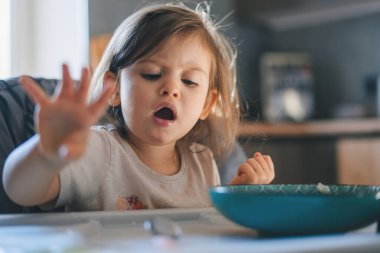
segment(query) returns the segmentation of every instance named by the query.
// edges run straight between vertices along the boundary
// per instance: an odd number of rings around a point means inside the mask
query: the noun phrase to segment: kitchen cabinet
[[[380,185],[380,137],[368,137],[364,138],[344,138],[337,141],[337,153],[338,175],[339,182],[343,184],[361,184]]]
[[[235,3],[237,14],[243,18],[264,24],[277,31],[286,31],[339,21],[379,13],[380,9],[380,2],[377,0],[363,0],[359,1],[355,0],[320,0],[316,1],[290,0],[283,1],[271,0],[262,1],[258,0],[240,0]]]
[[[270,154],[275,163],[276,171],[276,178],[275,183],[316,183],[321,182],[327,184],[339,183],[344,184],[380,184],[380,119],[362,119],[360,120],[337,120],[315,121],[300,123],[273,123],[251,122],[241,122],[239,129],[239,139],[248,155],[258,151]]]

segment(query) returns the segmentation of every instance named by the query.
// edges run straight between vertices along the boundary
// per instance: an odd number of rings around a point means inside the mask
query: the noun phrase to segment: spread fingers
[[[42,106],[49,102],[49,97],[39,85],[33,80],[29,77],[25,76],[22,76],[19,80],[25,90],[29,96],[31,96],[34,102]]]

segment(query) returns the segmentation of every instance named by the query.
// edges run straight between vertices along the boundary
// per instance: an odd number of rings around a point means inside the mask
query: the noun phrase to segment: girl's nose
[[[160,92],[160,95],[165,96],[171,96],[175,98],[179,98],[180,97],[180,93],[178,85],[175,81],[169,81],[171,80],[167,81],[162,85]]]

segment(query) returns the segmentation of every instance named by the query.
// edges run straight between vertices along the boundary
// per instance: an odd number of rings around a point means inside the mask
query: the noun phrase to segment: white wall
[[[0,79],[4,76],[9,76],[10,72],[10,49],[9,51],[10,45],[10,0],[0,0]]]
[[[88,66],[88,47],[89,43],[88,26],[88,5],[87,0],[11,0],[11,75],[16,76],[26,74],[38,77],[61,78],[61,64],[64,62],[69,64],[73,73],[74,78],[78,78],[80,74],[80,68],[84,65]]]

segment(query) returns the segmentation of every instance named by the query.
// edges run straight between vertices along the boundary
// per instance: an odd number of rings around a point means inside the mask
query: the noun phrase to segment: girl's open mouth
[[[154,113],[154,116],[160,119],[167,120],[171,121],[175,119],[175,117],[174,113],[171,109],[167,107],[164,107]]]
[[[168,105],[165,105],[161,107],[153,114],[154,121],[160,126],[161,126],[165,127],[173,124],[177,117],[176,112],[176,108],[172,106]]]

